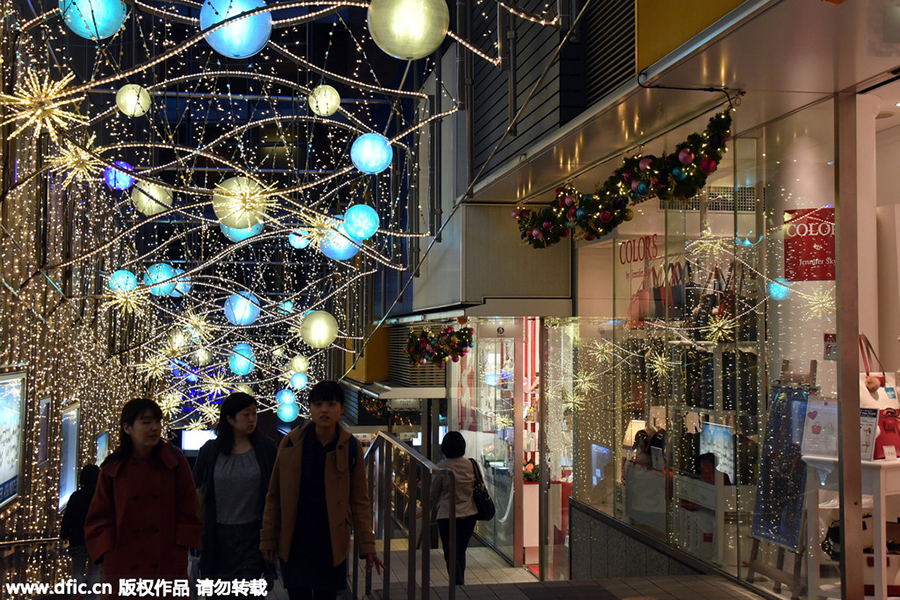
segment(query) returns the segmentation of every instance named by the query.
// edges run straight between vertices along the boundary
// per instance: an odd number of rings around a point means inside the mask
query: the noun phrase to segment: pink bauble
[[[577,209],[573,207],[569,209],[567,213],[567,218],[569,219],[573,219],[576,215]]]
[[[684,148],[679,151],[678,158],[683,165],[687,165],[693,162],[695,157],[692,151],[688,148]]]
[[[543,235],[542,231],[540,229],[536,228],[532,231],[532,236],[537,239],[541,239]]]
[[[705,157],[701,160],[700,167],[704,173],[709,174],[713,173],[717,167],[717,162],[709,157]]]
[[[511,214],[512,218],[517,219],[519,218],[519,212],[518,210],[514,210]]]
[[[612,221],[613,217],[612,211],[604,210],[599,213],[599,219],[604,223],[608,223]]]
[[[637,192],[638,190],[638,186],[640,182],[639,180],[632,180],[631,184],[631,188],[633,192]]]
[[[623,178],[625,182],[631,182],[633,178],[633,173],[630,171],[625,171],[623,172],[622,173],[622,178]]]
[[[571,195],[567,195],[565,198],[565,205],[570,207],[574,205],[575,200],[574,199]]]
[[[647,170],[649,167],[651,163],[652,159],[649,157],[645,157],[640,160],[639,164],[639,168],[643,171]]]
[[[544,221],[542,225],[544,229],[551,229],[553,225],[552,222],[548,221]]]
[[[423,365],[427,364],[427,360],[423,358],[421,360],[420,358],[419,364]]]
[[[454,355],[452,358],[452,361],[455,363],[459,361],[459,356]]]

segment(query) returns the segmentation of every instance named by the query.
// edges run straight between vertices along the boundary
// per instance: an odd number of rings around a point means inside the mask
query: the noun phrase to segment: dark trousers
[[[466,551],[474,531],[477,521],[476,515],[456,519],[456,570],[455,581],[456,585],[464,585],[466,565]],[[449,556],[448,552],[449,540],[449,519],[438,519],[438,526],[446,563],[449,571]]]
[[[298,588],[287,588],[289,600],[335,600],[339,592],[332,590],[325,590],[302,587]]]

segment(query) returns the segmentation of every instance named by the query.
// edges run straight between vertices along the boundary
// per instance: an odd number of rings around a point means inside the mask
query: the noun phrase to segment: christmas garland
[[[469,327],[461,327],[457,332],[452,326],[445,328],[437,335],[425,328],[410,332],[404,351],[412,364],[417,365],[422,365],[432,362],[442,369],[447,361],[458,362],[459,358],[467,353],[470,348],[474,346],[473,337],[473,329]]]
[[[366,411],[375,418],[381,419],[387,416],[390,411],[388,403],[386,399],[372,397],[365,394],[360,394],[361,398],[361,402]]]
[[[622,165],[592,194],[580,195],[571,183],[556,189],[556,200],[549,207],[537,210],[518,208],[511,215],[517,219],[522,239],[536,249],[553,246],[577,227],[584,240],[592,240],[612,232],[621,222],[633,220],[634,212],[627,206],[640,203],[655,197],[665,200],[675,198],[686,201],[696,195],[705,185],[708,176],[714,172],[726,151],[726,142],[730,135],[731,113],[727,110],[713,116],[704,132],[692,134],[671,153],[662,157],[637,155],[625,159]]]

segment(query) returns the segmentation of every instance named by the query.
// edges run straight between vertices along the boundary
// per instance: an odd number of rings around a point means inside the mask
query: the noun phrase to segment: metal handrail
[[[416,600],[416,590],[417,550],[421,550],[421,599],[426,600],[431,597],[431,536],[430,517],[439,498],[431,498],[431,484],[433,476],[438,473],[448,477],[450,488],[449,498],[455,499],[455,476],[451,470],[438,467],[419,452],[405,444],[393,434],[379,432],[364,456],[370,495],[374,509],[376,538],[381,537],[384,542],[383,561],[385,565],[383,580],[382,597],[386,600],[390,599],[392,541],[394,520],[394,499],[399,490],[395,490],[395,481],[405,479],[407,484],[405,513],[407,534],[408,554],[407,596],[409,600]],[[448,600],[455,600],[456,548],[456,528],[451,526],[449,530]],[[354,548],[352,564],[352,598],[358,598],[359,558],[358,537],[354,535]],[[372,573],[367,572],[365,584],[365,595],[370,596],[372,589]],[[449,522],[455,524],[456,514],[455,500],[449,503]],[[423,515],[421,546],[418,545],[417,514]],[[396,470],[397,463],[405,464],[405,468]],[[402,457],[406,460],[395,460]]]

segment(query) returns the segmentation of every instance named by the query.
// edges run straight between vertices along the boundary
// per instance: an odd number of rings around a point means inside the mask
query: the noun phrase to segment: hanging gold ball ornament
[[[340,107],[341,98],[337,90],[333,87],[327,84],[323,84],[318,86],[309,94],[308,99],[309,106],[311,111],[318,116],[325,117],[333,115]]]
[[[193,354],[193,360],[197,366],[202,367],[209,365],[212,360],[212,354],[208,349],[204,348],[198,348]]]
[[[263,222],[269,201],[265,188],[254,180],[244,177],[232,177],[217,185],[213,198],[213,209],[218,219],[225,225],[232,228],[243,229],[251,228]]]
[[[151,106],[151,97],[149,91],[139,85],[133,84],[128,84],[121,87],[116,94],[116,104],[119,110],[127,116],[133,118],[145,115],[149,110]]]
[[[290,360],[289,366],[291,370],[297,373],[306,373],[309,367],[309,360],[305,356],[301,355],[296,355]]]
[[[153,216],[168,210],[173,205],[173,197],[170,191],[154,183],[142,182],[138,182],[132,189],[131,195],[132,201],[136,209],[141,213],[148,216]]]
[[[449,11],[445,0],[372,0],[368,9],[367,21],[370,33],[377,46],[389,55],[402,60],[417,60],[428,56],[440,47],[449,30]]]
[[[317,349],[328,347],[336,339],[338,331],[338,327],[336,319],[329,313],[324,311],[314,311],[305,317],[300,327],[300,333],[301,337],[306,344]]]

